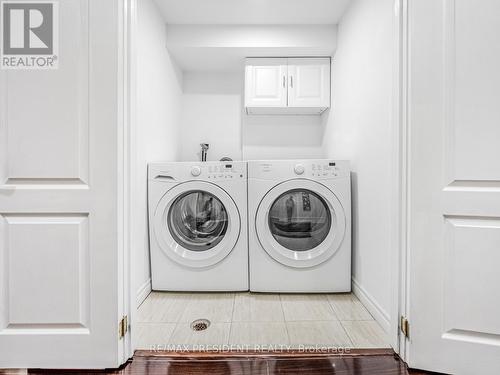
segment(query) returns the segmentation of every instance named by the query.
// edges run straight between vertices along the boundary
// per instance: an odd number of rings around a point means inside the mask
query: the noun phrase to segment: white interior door
[[[289,58],[288,61],[288,107],[317,107],[324,108],[330,106],[330,58]]]
[[[245,74],[245,107],[287,107],[287,58],[249,58],[246,63]]]
[[[455,374],[500,374],[500,98],[500,2],[493,0],[475,2],[468,0],[409,0],[409,63],[410,181],[410,297],[409,316],[410,321],[409,366],[417,368]]]
[[[55,70],[0,70],[0,333],[0,367],[85,368],[115,367],[123,362],[122,342],[118,336],[118,325],[121,309],[119,239],[120,231],[119,214],[120,141],[119,48],[120,0],[59,0],[59,16],[55,20],[59,25],[59,68]]]

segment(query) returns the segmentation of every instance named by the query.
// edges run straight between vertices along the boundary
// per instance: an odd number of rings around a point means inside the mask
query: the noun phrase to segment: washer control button
[[[198,166],[193,166],[191,169],[191,175],[195,176],[195,177],[200,175],[201,173],[201,168]]]
[[[297,164],[296,166],[295,164],[294,170],[296,174],[300,175],[304,173],[305,171],[305,169],[303,165],[301,164]]]

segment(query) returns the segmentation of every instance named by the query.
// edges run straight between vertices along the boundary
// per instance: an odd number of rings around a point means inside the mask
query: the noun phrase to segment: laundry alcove
[[[306,2],[296,1],[288,5],[297,8],[284,12],[270,4],[257,6],[244,2],[240,19],[223,15],[231,4],[220,2],[211,7],[194,0],[185,5],[190,10],[180,12],[179,5],[170,0],[146,0],[138,3],[136,36],[137,64],[136,151],[134,179],[135,189],[132,242],[134,283],[131,294],[139,310],[133,319],[135,348],[148,349],[153,343],[191,346],[204,344],[286,345],[297,348],[305,332],[317,332],[304,344],[341,345],[362,348],[396,347],[398,319],[395,313],[391,272],[395,239],[399,236],[394,197],[398,188],[398,175],[394,173],[397,163],[397,125],[392,121],[394,76],[391,66],[395,53],[392,1],[381,1],[374,4],[345,1],[315,1],[305,12]],[[152,291],[147,218],[147,165],[151,162],[198,162],[200,158],[200,143],[209,143],[208,162],[226,157],[236,160],[326,159],[350,161],[352,181],[352,294],[250,294],[241,292],[211,293]],[[326,80],[321,81],[328,89],[326,107],[310,111],[249,111],[245,95],[250,83],[245,77],[245,66],[273,64],[284,60],[285,74],[283,68],[262,70],[264,97],[267,90],[281,90],[293,82],[293,77],[285,73],[309,58],[327,63]],[[193,333],[188,323],[199,318],[207,318],[211,324],[205,333]],[[275,77],[275,86],[266,87],[266,77]],[[290,94],[285,92],[278,101],[288,102]],[[302,73],[316,77],[318,69]]]

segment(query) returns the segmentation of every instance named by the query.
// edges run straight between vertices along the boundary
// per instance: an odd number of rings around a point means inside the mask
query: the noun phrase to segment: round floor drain
[[[195,331],[202,331],[207,329],[210,325],[210,321],[206,319],[200,319],[193,321],[191,324],[191,329]]]

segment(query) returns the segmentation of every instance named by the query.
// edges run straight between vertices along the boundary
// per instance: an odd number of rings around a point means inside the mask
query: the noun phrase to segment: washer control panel
[[[208,180],[228,180],[241,179],[245,178],[246,171],[234,164],[230,162],[226,163],[222,163],[217,165],[209,165],[206,169],[207,174],[204,177]]]
[[[194,180],[209,181],[244,181],[247,177],[247,163],[240,161],[231,161],[227,162],[215,161],[207,162],[156,162],[148,164],[148,177],[150,180],[161,181],[166,183],[171,182],[177,182]]]

